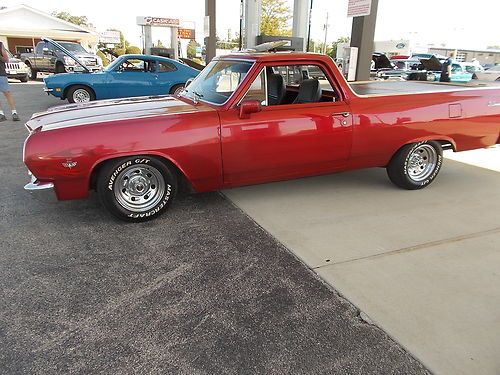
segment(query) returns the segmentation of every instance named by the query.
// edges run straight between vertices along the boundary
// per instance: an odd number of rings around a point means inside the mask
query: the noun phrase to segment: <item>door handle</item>
[[[489,103],[488,101],[488,106],[491,107],[493,107],[500,106],[500,102],[498,102],[490,101]]]
[[[335,116],[339,116],[348,117],[350,116],[350,112],[336,112],[338,113],[333,113],[330,115]]]

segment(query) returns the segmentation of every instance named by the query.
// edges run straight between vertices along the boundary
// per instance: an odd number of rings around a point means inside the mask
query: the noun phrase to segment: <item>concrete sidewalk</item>
[[[408,191],[397,189],[389,183],[384,169],[373,169],[229,190],[223,193],[306,263],[312,269],[364,312],[378,325],[437,374],[500,374],[500,334],[500,271],[500,173],[446,160],[440,175],[432,185],[421,191]]]

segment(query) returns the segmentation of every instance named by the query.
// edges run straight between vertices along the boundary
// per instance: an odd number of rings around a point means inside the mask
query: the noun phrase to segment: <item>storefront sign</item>
[[[101,32],[99,36],[99,42],[105,44],[119,44],[120,42],[120,32],[118,31],[112,31],[108,30],[108,31]]]
[[[350,17],[354,17],[365,16],[370,15],[371,11],[371,0],[349,0],[348,3],[348,12],[347,16]]]
[[[158,17],[142,16],[136,17],[137,25],[148,26],[173,27],[179,26],[180,22],[179,19],[175,19]]]
[[[178,37],[181,39],[188,39],[190,40],[195,39],[195,30],[193,29],[179,28],[178,31]]]

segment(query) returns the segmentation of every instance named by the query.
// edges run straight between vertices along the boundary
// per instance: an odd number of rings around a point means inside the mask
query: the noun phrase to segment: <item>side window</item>
[[[43,49],[46,43],[41,42],[37,44],[36,49],[36,54],[43,54]]]
[[[145,61],[140,59],[127,59],[120,65],[119,70],[123,72],[143,72],[147,70],[147,65]]]
[[[462,67],[460,65],[456,64],[452,64],[452,72],[455,73],[461,73],[462,71]]]
[[[177,69],[174,64],[169,63],[161,61],[160,60],[158,67],[158,72],[172,72],[177,70]]]
[[[304,98],[307,98],[307,102],[330,102],[339,100],[341,98],[330,82],[328,76],[321,66],[315,65],[286,65],[282,66],[273,66],[268,68],[267,85],[268,101],[270,105],[297,104],[305,103]],[[282,80],[277,76],[281,76]]]
[[[263,105],[267,105],[266,86],[266,74],[264,68],[252,83],[249,88],[243,99],[244,100],[258,100]]]

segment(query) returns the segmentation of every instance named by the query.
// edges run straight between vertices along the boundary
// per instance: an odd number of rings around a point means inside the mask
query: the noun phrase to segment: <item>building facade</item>
[[[14,54],[18,54],[33,51],[35,45],[44,37],[50,38],[56,40],[76,42],[81,44],[84,48],[90,51],[95,51],[97,47],[99,36],[97,32],[65,21],[25,5],[20,5],[15,7],[5,8],[0,10],[0,41]]]

